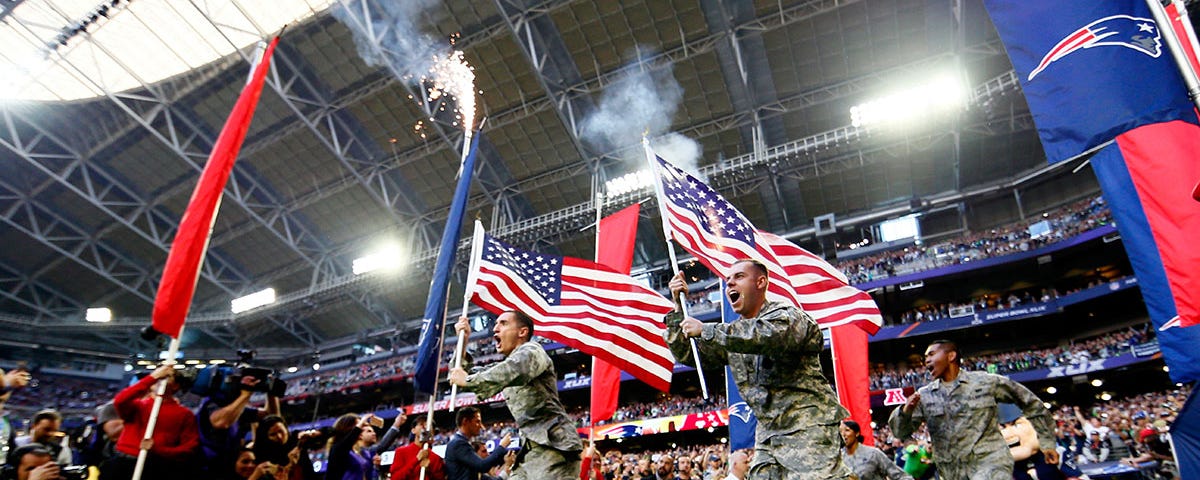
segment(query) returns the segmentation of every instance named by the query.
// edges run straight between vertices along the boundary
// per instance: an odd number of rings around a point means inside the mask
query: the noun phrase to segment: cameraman
[[[238,384],[238,396],[227,404],[218,396],[205,397],[202,401],[196,415],[200,438],[201,450],[206,467],[215,470],[220,466],[231,465],[244,445],[244,439],[252,424],[270,415],[278,415],[280,410],[280,400],[275,391],[269,392],[265,408],[250,407],[250,399],[255,391],[261,390],[263,380],[249,375],[242,375]],[[228,472],[212,471],[210,473],[220,475]]]

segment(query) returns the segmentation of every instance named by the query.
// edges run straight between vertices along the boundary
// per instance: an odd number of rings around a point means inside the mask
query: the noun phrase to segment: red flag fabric
[[[1191,67],[1194,71],[1200,72],[1200,61],[1198,61],[1197,54],[1195,47],[1191,42],[1183,21],[1186,15],[1186,11],[1181,13],[1177,10],[1176,4],[1172,3],[1164,7],[1176,37],[1178,38],[1186,56],[1189,60]]]
[[[1192,179],[1200,177],[1200,126],[1178,121],[1141,127],[1118,136],[1116,140],[1135,188],[1153,240],[1138,254],[1145,255],[1158,254],[1169,288],[1157,291],[1166,302],[1171,302],[1183,328],[1200,324],[1200,299],[1196,294],[1200,289],[1200,251],[1191,244],[1200,234],[1200,206],[1178,200],[1186,197]]]
[[[182,328],[190,307],[202,263],[204,259],[223,191],[249,127],[262,90],[272,54],[278,42],[278,36],[268,45],[250,80],[243,89],[226,123],[218,136],[182,219],[168,256],[153,308],[152,329],[177,339]]]
[[[640,204],[634,204],[616,213],[604,218],[599,222],[597,238],[597,263],[607,266],[619,273],[628,274],[631,268],[636,236],[636,232],[640,211]],[[597,422],[611,419],[617,407],[620,385],[620,369],[598,357],[593,357],[593,373],[591,383],[591,405],[590,418],[593,425]]]
[[[628,276],[591,261],[524,250],[507,244],[489,235],[477,233],[483,237],[472,261],[477,280],[471,301],[496,314],[511,310],[519,310],[531,315],[535,324],[535,333],[609,362],[659,390],[668,391],[675,361],[663,337],[665,329],[663,317],[674,308],[671,301]]]
[[[875,443],[871,426],[869,381],[868,340],[867,333],[856,325],[839,325],[830,329],[835,381],[839,402],[850,411],[850,417],[862,427],[863,443],[873,447]]]

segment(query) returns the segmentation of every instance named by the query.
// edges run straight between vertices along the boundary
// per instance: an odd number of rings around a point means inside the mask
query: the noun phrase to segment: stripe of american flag
[[[485,234],[474,263],[476,278],[470,301],[496,314],[511,310],[520,310],[530,315],[535,321],[535,333],[609,362],[663,392],[668,390],[675,361],[663,338],[664,329],[663,316],[674,308],[671,302],[656,292],[639,284],[632,278],[590,261],[523,250]]]
[[[730,274],[732,265],[741,259],[750,258],[761,261],[768,267],[770,278],[768,297],[773,300],[790,303],[809,313],[824,329],[853,322],[873,335],[880,328],[883,318],[870,295],[849,285],[845,276],[828,262],[774,234],[757,230],[741,213],[712,188],[655,155],[669,219],[667,223],[672,237],[712,271],[724,277]]]

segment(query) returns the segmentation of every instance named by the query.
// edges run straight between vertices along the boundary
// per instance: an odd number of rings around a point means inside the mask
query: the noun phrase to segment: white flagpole
[[[474,223],[474,231],[472,241],[472,247],[468,273],[463,301],[462,314],[466,315],[475,286],[478,280],[478,265],[482,252],[484,231],[478,218]],[[461,368],[467,337],[460,332],[457,338],[454,360],[454,368]],[[455,402],[458,386],[452,384],[448,410],[453,412],[455,408]]]
[[[472,253],[464,297],[463,306],[461,311],[464,316],[468,309],[470,299],[477,281],[478,273],[478,261],[482,254],[482,245],[484,231],[478,218],[474,224],[474,231],[472,241]],[[463,352],[465,348],[466,337],[460,333],[457,338],[454,360],[456,368],[461,368]],[[430,397],[426,426],[432,430],[436,393]],[[449,411],[453,411],[455,406],[457,390],[457,386],[452,384],[448,405]],[[419,476],[419,480],[426,480],[426,467],[422,467]],[[423,442],[422,450],[429,450],[430,444]]]
[[[143,441],[152,439],[163,400],[169,379],[163,378],[156,383],[156,394],[143,437]],[[179,350],[180,344],[179,338],[182,334],[183,328],[182,326],[179,331],[169,344],[167,355],[164,365],[173,367],[176,362],[175,360]],[[149,450],[142,447],[139,451],[132,477],[132,480],[140,480],[143,473]]]
[[[674,274],[678,274],[680,270],[671,238],[669,224],[668,213],[665,203],[665,197],[660,180],[661,176],[654,153],[651,149],[647,138],[643,137],[642,141],[651,175],[655,178],[653,182],[667,246],[670,261]],[[689,338],[690,346],[699,378],[703,399],[709,399],[707,386],[700,359],[696,339],[694,337]],[[686,299],[676,298],[684,319],[689,318]]]

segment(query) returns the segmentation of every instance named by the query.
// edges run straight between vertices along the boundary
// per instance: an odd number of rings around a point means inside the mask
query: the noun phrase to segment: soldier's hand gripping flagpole
[[[647,137],[643,136],[642,141],[650,172],[654,179],[654,187],[662,224],[671,266],[675,275],[680,272],[674,246],[671,240],[670,229],[668,224],[669,218],[664,199],[664,194],[661,181],[661,177],[654,153],[651,149]],[[696,340],[694,337],[690,337],[689,342],[700,384],[703,398],[708,399],[709,395]],[[686,301],[681,298],[673,298],[679,308],[683,318],[689,318]]]
[[[464,293],[461,319],[465,319],[478,277],[479,259],[483,250],[482,245],[484,232],[480,221],[476,218],[474,225],[471,254],[467,279]],[[465,351],[465,344],[468,338],[468,331],[458,330],[457,342],[454,357],[454,369],[462,369],[462,362]],[[452,383],[451,392],[449,399],[449,411],[454,411],[458,385]]]

